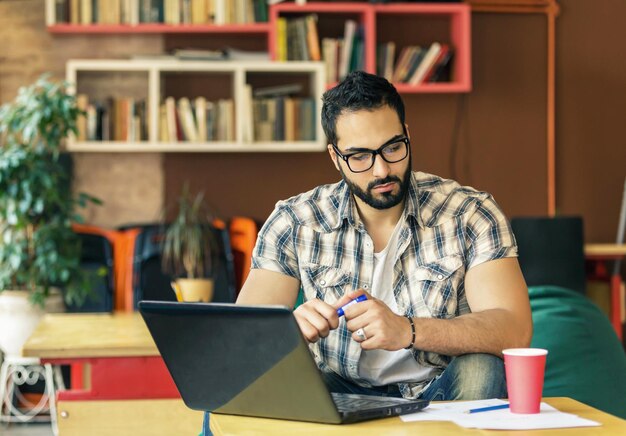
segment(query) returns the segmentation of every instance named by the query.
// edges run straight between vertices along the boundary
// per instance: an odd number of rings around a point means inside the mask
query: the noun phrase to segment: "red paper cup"
[[[532,348],[503,349],[507,388],[511,413],[528,414],[534,414],[539,413],[544,379],[546,358],[548,351],[544,349]]]

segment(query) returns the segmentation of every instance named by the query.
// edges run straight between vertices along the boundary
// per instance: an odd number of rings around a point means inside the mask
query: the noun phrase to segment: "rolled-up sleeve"
[[[467,269],[469,269],[484,262],[509,257],[517,257],[517,245],[509,223],[503,212],[492,197],[489,196],[479,203],[476,209],[469,219],[467,225],[468,250],[466,255]]]
[[[294,241],[294,224],[292,218],[285,209],[281,207],[279,203],[261,229],[259,233],[252,257],[252,269],[264,269],[284,274],[300,280],[298,264]]]

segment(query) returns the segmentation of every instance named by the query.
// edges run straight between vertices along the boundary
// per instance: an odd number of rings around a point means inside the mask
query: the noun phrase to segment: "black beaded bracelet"
[[[406,316],[410,323],[412,333],[412,337],[411,342],[405,349],[409,350],[413,348],[416,337],[415,326],[413,318],[409,316]]]

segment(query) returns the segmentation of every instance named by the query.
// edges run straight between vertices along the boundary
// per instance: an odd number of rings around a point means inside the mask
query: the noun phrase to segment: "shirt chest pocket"
[[[313,264],[309,264],[303,268],[302,281],[302,286],[304,291],[305,299],[308,300],[316,298],[331,304],[340,298],[346,292],[346,288],[352,281],[351,274],[338,268],[323,265]]]
[[[464,276],[463,260],[460,255],[451,255],[419,266],[410,281],[412,285],[418,288],[421,293],[422,298],[432,317],[441,318],[449,318],[455,314],[457,307],[457,292],[463,280]]]

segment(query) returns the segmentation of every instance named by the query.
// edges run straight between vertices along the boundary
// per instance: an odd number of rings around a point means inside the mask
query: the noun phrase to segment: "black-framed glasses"
[[[382,159],[388,163],[395,163],[403,160],[409,155],[409,140],[406,136],[401,138],[394,138],[382,145],[377,150],[362,150],[347,154],[342,154],[339,150],[336,144],[332,144],[333,149],[338,156],[345,161],[348,167],[352,172],[357,173],[365,172],[373,167],[377,155],[381,156]]]

